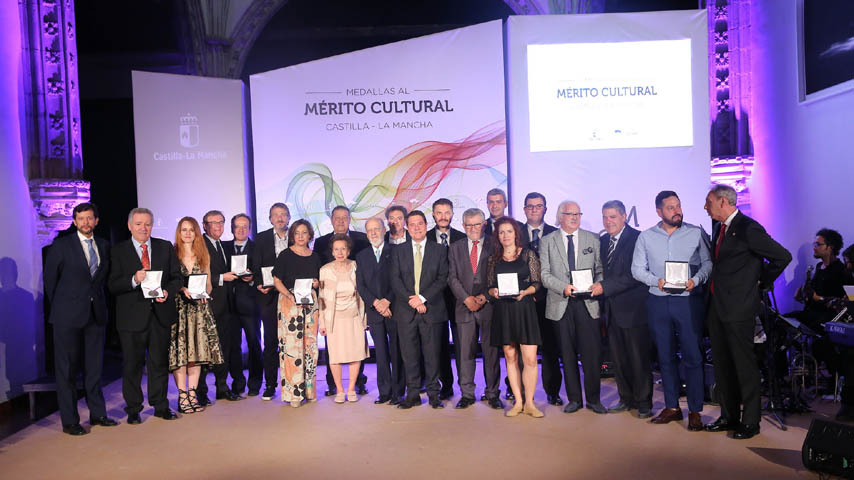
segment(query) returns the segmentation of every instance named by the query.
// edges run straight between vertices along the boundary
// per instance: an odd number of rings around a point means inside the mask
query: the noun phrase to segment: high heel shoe
[[[194,409],[189,397],[188,392],[180,389],[178,389],[179,394],[178,399],[179,412],[183,414],[190,414],[195,413],[195,409]]]
[[[190,388],[189,391],[190,395],[189,396],[189,401],[192,408],[194,412],[201,412],[205,410],[205,406],[201,405],[198,399],[196,388]]]
[[[520,404],[516,404],[509,410],[505,412],[505,416],[508,417],[514,417],[521,413],[524,407]]]
[[[544,413],[539,410],[536,407],[533,403],[525,405],[522,412],[535,418],[540,418],[544,417]]]
[[[354,392],[348,392],[346,395],[346,397],[348,402],[357,402],[358,400],[357,394]]]

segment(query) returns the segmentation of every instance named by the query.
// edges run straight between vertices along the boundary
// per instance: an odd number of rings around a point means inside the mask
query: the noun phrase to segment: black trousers
[[[168,367],[168,353],[170,338],[170,329],[161,325],[153,313],[150,313],[147,327],[141,331],[118,331],[123,353],[123,368],[122,391],[126,405],[125,410],[128,414],[139,413],[143,407],[143,396],[141,385],[143,365],[147,365],[148,402],[157,411],[163,411],[169,408],[167,396],[169,374]]]
[[[278,385],[278,371],[279,367],[278,344],[278,330],[277,307],[276,302],[269,304],[265,302],[259,304],[259,309],[261,320],[263,327],[263,354],[262,354],[264,382],[266,388],[271,389],[275,389]],[[259,294],[259,299],[264,300],[268,300]],[[277,296],[276,292],[268,295]]]
[[[215,377],[216,394],[224,394],[229,388],[227,382],[230,360],[234,357],[232,337],[232,318],[226,309],[224,312],[214,312],[214,318],[223,356],[224,363],[220,364],[202,366],[201,375],[197,389],[198,396],[207,395],[209,389],[207,383],[207,374],[212,371]]]
[[[405,376],[403,370],[403,361],[400,350],[397,325],[393,318],[384,318],[382,321],[369,321],[370,333],[374,343],[377,377],[376,381],[378,390],[380,396],[390,396],[395,399],[403,396],[405,391]]]
[[[238,394],[242,394],[247,385],[247,380],[243,373],[242,344],[242,338],[245,333],[248,352],[248,387],[250,391],[259,391],[262,385],[263,377],[263,360],[260,340],[261,336],[261,324],[260,317],[255,313],[241,313],[233,312],[231,325],[232,329],[231,335],[232,353],[227,363],[232,377],[232,391]]]
[[[841,392],[841,404],[854,407],[854,347],[840,347],[842,360],[841,362],[840,375],[844,377],[844,385]]]
[[[616,368],[615,375],[620,400],[626,405],[632,408],[652,408],[653,379],[651,368],[651,339],[648,325],[624,328],[617,325],[612,319],[608,331],[608,336],[610,351]]]
[[[457,326],[455,321],[451,319],[448,324],[444,324],[440,332],[440,374],[441,390],[449,393],[453,393],[454,376],[451,359],[451,352],[454,351],[454,363],[459,376],[460,365],[459,361],[460,351],[459,351]],[[453,340],[453,346],[450,345]]]
[[[582,299],[569,299],[563,316],[558,322],[553,322],[553,331],[558,343],[560,355],[563,361],[563,373],[567,397],[569,401],[582,402],[582,395],[581,384],[576,356],[580,353],[584,378],[584,391],[587,404],[600,403],[600,376],[602,359],[601,332],[598,319],[592,319]]]
[[[540,330],[542,333],[542,345],[540,346],[542,379],[543,388],[547,395],[552,395],[556,396],[560,394],[562,377],[559,359],[559,349],[556,335],[553,334],[552,321],[545,318],[545,312],[546,302],[544,297],[541,301],[538,297],[535,303],[538,316]]]
[[[714,366],[714,375],[721,408],[721,416],[729,420],[757,426],[761,419],[760,374],[753,342],[755,323],[754,319],[725,322],[716,308],[714,302],[710,302],[707,324],[710,336]]]
[[[420,395],[421,375],[420,363],[423,353],[424,367],[424,378],[428,394],[431,398],[438,396],[440,390],[439,379],[439,368],[441,330],[446,327],[446,323],[429,323],[421,315],[417,314],[412,318],[397,319],[400,346],[406,380],[407,398],[416,398]]]
[[[54,324],[53,329],[55,369],[57,389],[57,398],[63,426],[81,423],[77,408],[78,398],[76,384],[77,377],[82,368],[86,397],[90,418],[98,418],[106,415],[106,409],[101,382],[105,333],[105,326],[96,324],[91,310],[88,323],[82,327],[73,327]]]

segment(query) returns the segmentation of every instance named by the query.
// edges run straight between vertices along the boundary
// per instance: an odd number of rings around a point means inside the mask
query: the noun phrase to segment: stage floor
[[[812,417],[831,419],[839,404],[818,400],[816,414],[790,416],[788,432],[781,431],[763,418],[761,435],[745,441],[733,440],[722,433],[688,432],[683,424],[652,425],[635,417],[637,412],[599,415],[585,409],[565,415],[561,407],[547,406],[541,388],[535,398],[546,418],[508,417],[480,402],[464,410],[454,410],[460,392],[441,410],[433,410],[426,403],[409,411],[375,404],[374,364],[366,368],[370,393],[353,404],[335,404],[328,398],[294,409],[276,399],[266,402],[255,396],[238,402],[221,401],[204,411],[168,422],[152,416],[152,408],[144,409],[142,425],[126,425],[119,379],[104,388],[110,416],[122,422],[117,428],[94,427],[89,434],[78,438],[63,434],[57,412],[0,442],[0,473],[8,479],[71,478],[263,478],[267,477],[364,479],[407,478],[453,479],[457,478],[610,479],[659,479],[663,478],[722,479],[817,478],[802,467],[800,450]],[[606,406],[617,402],[614,379],[603,379],[602,400]],[[719,409],[707,405],[703,413],[704,423],[716,419]],[[84,428],[90,429],[85,401],[79,403]],[[655,411],[663,407],[663,394],[656,384]],[[174,409],[177,394],[170,380],[170,400]],[[319,392],[325,391],[324,375],[319,375]]]

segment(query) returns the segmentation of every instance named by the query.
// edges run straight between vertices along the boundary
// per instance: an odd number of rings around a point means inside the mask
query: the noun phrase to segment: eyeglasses
[[[529,204],[524,207],[524,209],[531,210],[540,210],[544,208],[546,206],[543,204]]]
[[[828,244],[824,243],[814,242],[813,245],[814,247],[818,247],[825,246]]]
[[[483,222],[479,222],[481,223],[471,224],[464,224],[464,227],[467,228],[478,228],[482,226],[483,224]]]
[[[217,222],[211,221],[207,221],[209,222],[204,222],[208,225],[222,226],[226,222],[222,221]]]
[[[575,218],[579,218],[584,214],[580,212],[579,213],[567,212],[566,212],[561,212],[561,215],[564,215],[569,216]]]

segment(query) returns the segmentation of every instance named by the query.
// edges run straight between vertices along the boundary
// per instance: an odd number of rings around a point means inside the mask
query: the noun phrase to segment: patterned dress
[[[188,300],[181,292],[175,295],[178,314],[178,322],[172,325],[169,352],[169,372],[173,371],[190,363],[197,364],[220,364],[224,362],[220,344],[213,316],[210,307],[210,303],[203,304],[198,301]],[[191,274],[182,263],[180,267],[182,276],[187,277]],[[203,274],[197,262],[193,268],[192,274]]]
[[[281,398],[283,402],[300,401],[304,399],[316,399],[316,369],[318,357],[317,335],[318,331],[318,317],[319,313],[316,295],[312,292],[315,302],[310,306],[298,306],[290,300],[287,296],[279,295],[278,308],[278,330],[281,377]]]

